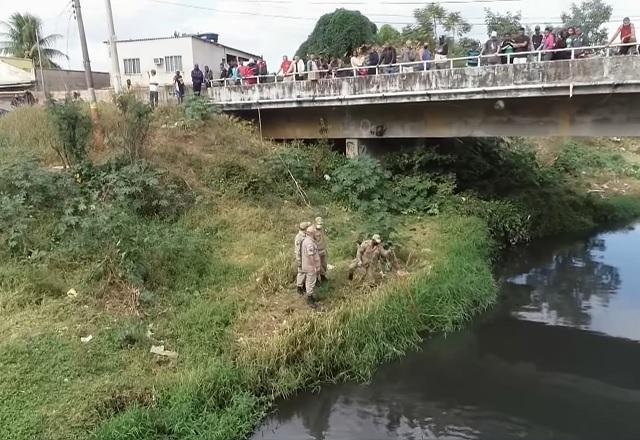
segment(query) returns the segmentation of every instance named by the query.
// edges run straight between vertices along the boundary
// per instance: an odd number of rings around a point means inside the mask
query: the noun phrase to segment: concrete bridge
[[[613,56],[558,61],[460,68],[303,81],[289,81],[236,86],[214,87],[209,90],[211,100],[225,111],[256,120],[264,137],[276,139],[348,139],[368,143],[373,139],[406,138],[519,136],[640,136],[640,56]]]

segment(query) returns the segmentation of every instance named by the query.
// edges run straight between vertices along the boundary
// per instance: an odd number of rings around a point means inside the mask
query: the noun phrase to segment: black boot
[[[307,296],[307,304],[313,309],[317,309],[318,307],[315,297],[311,296]]]
[[[305,294],[305,290],[304,287],[300,286],[297,286],[297,292],[299,295],[303,295]]]

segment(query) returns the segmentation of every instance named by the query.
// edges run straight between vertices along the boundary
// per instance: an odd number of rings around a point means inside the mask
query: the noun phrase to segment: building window
[[[141,73],[140,64],[140,60],[139,58],[135,58],[133,59],[124,59],[124,71],[126,75],[139,74]]]
[[[166,56],[165,59],[165,71],[169,73],[177,71],[181,71],[183,70],[182,65],[182,57],[180,56]]]

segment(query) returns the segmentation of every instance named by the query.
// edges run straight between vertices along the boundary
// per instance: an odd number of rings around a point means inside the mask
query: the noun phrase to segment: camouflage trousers
[[[306,273],[299,270],[297,277],[296,283],[298,287],[305,287],[306,295],[310,297],[314,295],[317,281],[318,277],[318,273]]]

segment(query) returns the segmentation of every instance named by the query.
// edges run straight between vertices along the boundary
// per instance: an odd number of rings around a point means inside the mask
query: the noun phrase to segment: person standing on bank
[[[320,257],[321,269],[318,280],[320,282],[324,282],[327,278],[326,276],[328,268],[327,257],[328,259],[327,248],[325,230],[324,230],[322,217],[317,217],[315,220],[315,225],[316,233],[315,237],[319,255]]]
[[[317,308],[315,293],[315,289],[318,276],[321,270],[321,262],[315,238],[316,230],[313,225],[306,228],[305,237],[301,245],[301,272],[300,276],[303,280],[306,292],[307,303],[313,308]],[[301,280],[297,281],[299,285]]]
[[[151,107],[155,109],[158,105],[159,91],[159,82],[157,77],[156,70],[150,70],[149,80],[150,102]]]
[[[175,74],[173,79],[175,91],[178,103],[179,104],[183,103],[183,99],[185,94],[185,87],[183,78],[180,72],[181,71],[176,71],[176,74]]]
[[[194,95],[200,96],[203,82],[204,82],[204,76],[203,72],[199,69],[199,65],[195,64],[191,74]]]
[[[295,237],[294,242],[294,255],[296,263],[297,273],[296,283],[297,291],[301,296],[305,293],[304,278],[302,271],[302,261],[301,246],[303,241],[306,236],[306,229],[311,226],[311,222],[301,222],[299,225],[299,230]]]

